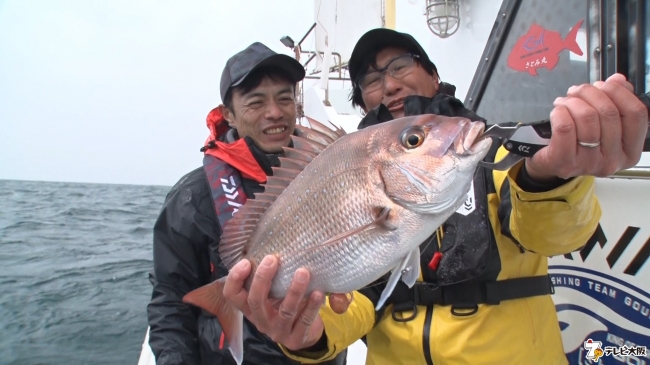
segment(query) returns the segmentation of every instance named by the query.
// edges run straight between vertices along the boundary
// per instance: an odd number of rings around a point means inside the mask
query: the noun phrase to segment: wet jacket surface
[[[180,179],[167,195],[153,232],[153,251],[154,261],[152,298],[147,308],[150,331],[149,344],[155,356],[158,365],[179,364],[236,364],[221,339],[221,329],[215,317],[191,305],[182,303],[182,297],[190,291],[208,283],[213,279],[227,275],[227,270],[220,262],[217,252],[221,230],[215,211],[210,187],[203,168],[197,168]],[[258,332],[250,322],[244,318],[244,364],[299,364],[285,356],[276,343]],[[261,192],[262,188],[257,181],[242,177],[243,188],[249,199],[256,192]],[[263,169],[270,173],[270,166],[279,163],[267,159],[258,151],[252,150],[253,154]],[[324,362],[330,364],[343,364],[344,353],[337,360]],[[211,255],[215,270],[211,273]]]
[[[567,364],[554,304],[550,295],[541,295],[503,301],[498,305],[478,304],[477,312],[463,316],[455,314],[448,305],[414,306],[418,310],[398,313],[393,317],[393,304],[388,304],[378,312],[373,309],[385,285],[380,284],[354,292],[354,299],[348,311],[341,315],[336,314],[326,305],[320,311],[324,322],[327,345],[310,351],[292,352],[282,348],[287,354],[306,363],[330,358],[359,339],[365,339],[368,349],[366,365],[388,364]],[[449,231],[446,224],[433,236],[434,250],[443,250],[445,240],[452,234],[455,242],[495,247],[486,255],[489,262],[471,279],[479,282],[548,275],[547,257],[577,250],[586,244],[596,229],[601,212],[594,190],[594,177],[580,177],[541,186],[530,179],[523,170],[523,161],[507,171],[487,171],[483,176],[485,191],[475,196],[476,201],[481,200],[489,229],[479,242],[474,238],[467,241],[464,230]],[[458,105],[459,101],[442,96],[453,103],[442,105],[418,100],[419,106],[412,106],[416,111],[455,116],[460,115],[479,121],[476,115]],[[422,253],[419,283],[425,282],[443,286],[436,274],[428,265],[432,254],[429,249]],[[360,128],[383,121],[381,108],[370,113],[360,124]],[[502,148],[494,148],[485,160],[500,160],[507,151]],[[398,321],[413,315],[410,321]],[[454,214],[451,219],[464,219]]]

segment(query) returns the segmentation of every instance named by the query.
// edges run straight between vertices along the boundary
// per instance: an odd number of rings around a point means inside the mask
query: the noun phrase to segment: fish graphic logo
[[[548,30],[537,24],[533,23],[527,33],[518,39],[508,57],[507,62],[508,67],[520,72],[527,72],[533,76],[537,76],[537,69],[544,68],[551,70],[556,66],[559,60],[559,54],[566,49],[578,55],[583,55],[583,52],[577,42],[577,34],[584,20],[579,20],[572,28],[565,39],[563,40],[559,32]]]

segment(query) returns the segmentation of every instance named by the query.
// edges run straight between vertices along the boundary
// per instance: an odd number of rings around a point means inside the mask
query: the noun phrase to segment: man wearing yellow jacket
[[[580,249],[594,233],[601,213],[594,189],[594,176],[607,176],[620,169],[633,166],[639,161],[648,120],[647,110],[634,96],[631,86],[622,75],[614,75],[606,81],[569,89],[565,98],[558,98],[551,113],[553,136],[550,144],[530,159],[516,165],[506,172],[479,170],[474,180],[475,209],[467,214],[455,214],[430,239],[422,244],[421,271],[418,283],[411,289],[400,283],[384,306],[377,312],[374,308],[386,280],[354,293],[350,304],[342,295],[332,295],[325,307],[323,293],[313,292],[304,300],[310,274],[304,268],[297,271],[288,294],[278,308],[267,298],[270,282],[277,268],[277,259],[269,255],[258,267],[249,294],[242,287],[251,269],[247,261],[241,261],[230,272],[223,294],[264,333],[280,344],[288,355],[307,364],[330,359],[359,339],[364,339],[368,348],[366,364],[566,364],[558,322],[551,296],[552,290],[547,270],[547,258]],[[409,35],[386,29],[375,29],[365,34],[356,45],[348,65],[354,88],[351,100],[367,112],[359,128],[407,115],[430,113],[481,119],[453,97],[454,87],[440,82],[436,68],[419,44]],[[489,158],[499,160],[506,151],[495,146]]]

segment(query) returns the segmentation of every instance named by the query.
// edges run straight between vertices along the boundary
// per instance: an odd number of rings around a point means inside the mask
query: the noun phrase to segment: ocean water
[[[169,187],[40,182],[0,180],[0,319],[0,364],[137,364],[147,327],[146,308],[152,290],[147,276],[152,267],[152,228]]]

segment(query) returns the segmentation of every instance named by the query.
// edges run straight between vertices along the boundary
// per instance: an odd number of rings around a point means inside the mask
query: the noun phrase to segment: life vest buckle
[[[418,310],[416,305],[412,302],[405,302],[399,303],[394,305],[391,312],[392,317],[394,321],[399,322],[407,322],[413,320],[417,316]],[[413,313],[407,317],[397,317],[396,313],[402,313],[407,311],[411,311]]]
[[[452,314],[453,315],[462,317],[469,316],[473,315],[477,313],[479,308],[477,304],[454,304],[456,305],[452,305],[450,310]]]

